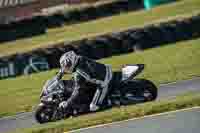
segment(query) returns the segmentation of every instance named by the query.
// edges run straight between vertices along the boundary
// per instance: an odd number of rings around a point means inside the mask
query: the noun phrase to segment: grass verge
[[[30,51],[34,49],[45,47],[47,47],[51,45],[55,45],[62,44],[62,42],[69,41],[78,40],[82,38],[87,37],[96,36],[96,35],[105,33],[118,31],[124,29],[129,29],[127,28],[142,26],[146,24],[153,23],[156,21],[160,20],[161,21],[166,20],[170,17],[176,16],[175,18],[177,19],[184,16],[185,15],[191,15],[197,12],[199,13],[200,11],[200,1],[198,0],[181,0],[181,1],[170,4],[164,5],[153,9],[149,11],[144,11],[144,10],[136,12],[132,12],[118,15],[111,17],[96,20],[84,23],[72,25],[73,26],[65,26],[61,28],[57,28],[53,29],[47,31],[47,33],[42,35],[30,38],[13,41],[5,43],[1,43],[0,48],[0,57],[12,54],[25,52]]]
[[[195,76],[200,76],[200,60],[199,62],[200,54],[199,50],[200,48],[200,39],[195,39],[197,40],[192,40],[173,44],[165,46],[158,48],[150,49],[143,52],[139,52],[118,56],[112,57],[105,59],[99,61],[103,63],[111,64],[114,70],[120,69],[121,65],[125,64],[144,63],[146,66],[143,73],[138,76],[151,80],[157,84],[180,80],[185,79],[189,79]],[[43,84],[47,79],[51,78],[55,74],[57,70],[50,70],[52,71],[43,72],[35,74],[28,76],[23,76],[16,78],[10,79],[0,80],[0,117],[17,114],[17,112],[21,112],[32,111],[35,105],[39,104],[39,95]]]
[[[123,107],[113,108],[109,110],[102,112],[98,112],[98,113],[81,116],[76,118],[72,118],[65,120],[60,121],[56,123],[51,123],[34,127],[29,129],[20,130],[15,133],[61,133],[72,130],[90,126],[101,124],[110,123],[115,121],[119,121],[127,119],[139,117],[143,116],[148,115],[159,113],[181,109],[189,107],[200,106],[200,94],[199,94],[190,93],[185,95],[179,96],[174,99],[168,100],[164,100],[135,105],[125,106]]]

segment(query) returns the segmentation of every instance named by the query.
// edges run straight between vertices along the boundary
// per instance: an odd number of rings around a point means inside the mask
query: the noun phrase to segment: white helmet
[[[60,60],[59,63],[60,61],[61,71],[65,72],[64,71],[74,72],[72,71],[74,71],[74,67],[76,66],[79,56],[77,55],[76,54],[74,51],[70,51],[65,53],[60,57]]]

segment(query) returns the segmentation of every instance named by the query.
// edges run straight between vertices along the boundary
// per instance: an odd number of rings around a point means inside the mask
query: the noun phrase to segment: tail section
[[[144,64],[127,64],[129,65],[125,65],[122,69],[122,81],[124,81],[129,80],[133,78],[143,71],[144,67]]]

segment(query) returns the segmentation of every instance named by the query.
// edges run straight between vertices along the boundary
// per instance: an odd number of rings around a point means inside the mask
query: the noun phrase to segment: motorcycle
[[[78,100],[73,108],[68,110],[68,112],[64,112],[59,109],[59,105],[62,101],[67,100],[68,96],[66,92],[66,88],[73,88],[73,79],[69,80],[60,80],[59,73],[50,80],[47,80],[43,87],[40,97],[40,103],[37,107],[35,114],[35,119],[40,123],[44,123],[59,120],[72,116],[78,116],[82,114],[90,113],[89,106],[91,102],[95,92],[94,86],[90,85],[84,86],[84,92],[80,92],[82,97]],[[126,65],[122,67],[121,71],[113,72],[113,78],[111,82],[111,87],[108,93],[105,101],[102,108],[104,109],[116,106],[134,104],[146,102],[155,100],[157,97],[157,88],[154,83],[148,80],[144,79],[135,79],[134,77],[143,71],[144,67],[144,64],[135,64],[133,65]]]

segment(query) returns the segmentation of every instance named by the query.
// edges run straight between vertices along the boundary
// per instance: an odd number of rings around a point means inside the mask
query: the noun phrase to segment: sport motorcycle
[[[82,114],[86,114],[91,112],[89,106],[92,100],[96,90],[92,84],[86,84],[84,89],[80,88],[80,90],[85,90],[80,92],[81,97],[77,100],[75,105],[71,108],[66,111],[64,111],[59,108],[59,104],[63,101],[65,101],[69,98],[70,94],[65,91],[70,89],[72,89],[74,85],[73,79],[67,80],[63,80],[59,78],[60,74],[59,73],[51,79],[46,81],[43,87],[40,97],[40,103],[37,107],[35,111],[35,119],[40,123],[45,123],[59,120],[64,119],[70,117],[78,116]],[[153,82],[149,80],[136,78],[134,78],[144,70],[144,64],[132,64],[130,65],[124,65],[120,71],[113,72],[113,77],[111,81],[111,85],[103,104],[100,110],[122,105],[136,104],[155,100],[157,97],[157,88]]]

